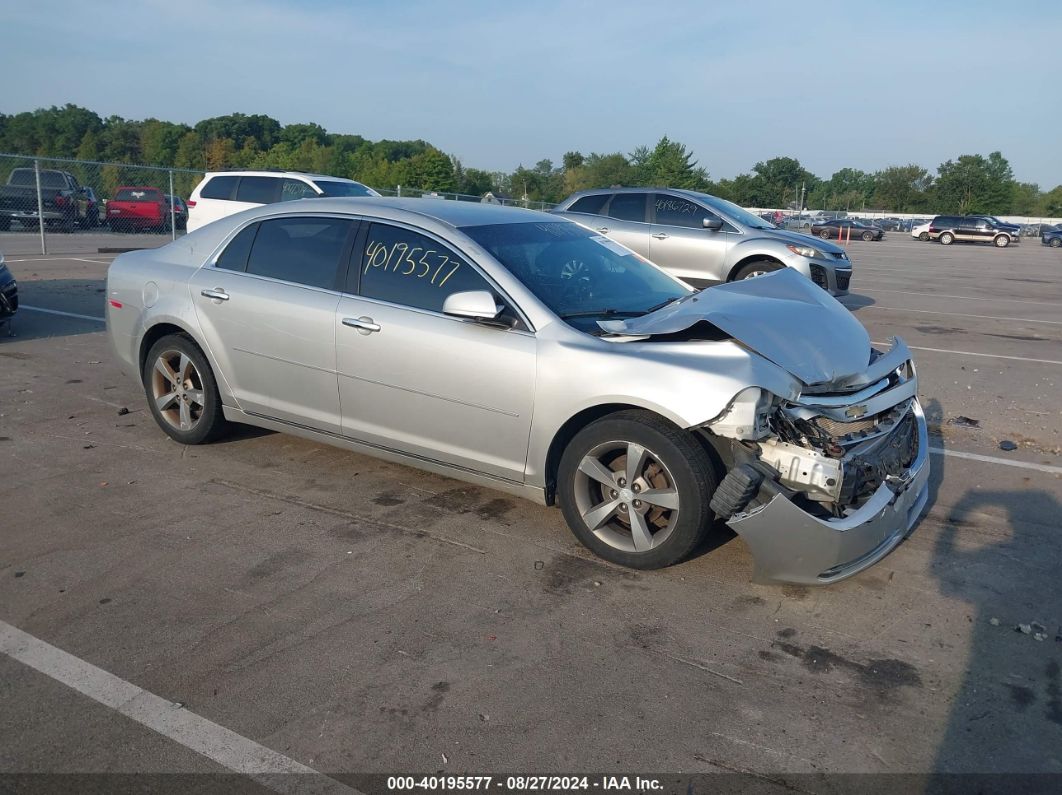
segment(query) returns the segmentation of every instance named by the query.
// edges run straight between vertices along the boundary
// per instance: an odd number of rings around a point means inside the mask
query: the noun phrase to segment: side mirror
[[[466,318],[479,321],[492,321],[498,318],[503,308],[497,304],[494,297],[488,290],[476,290],[453,293],[445,299],[442,310],[445,315]]]
[[[718,231],[722,229],[723,223],[721,219],[717,218],[706,218],[703,219],[703,227],[707,230],[714,231]]]

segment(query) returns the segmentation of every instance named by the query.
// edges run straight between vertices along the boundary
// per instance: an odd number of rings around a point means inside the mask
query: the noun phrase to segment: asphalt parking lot
[[[881,564],[847,582],[821,589],[750,584],[751,559],[740,539],[724,531],[686,563],[658,572],[631,572],[597,561],[568,533],[560,513],[483,489],[279,434],[248,430],[215,445],[183,449],[156,428],[137,386],[117,372],[101,324],[108,255],[97,253],[98,235],[52,237],[53,255],[34,255],[29,236],[0,235],[24,305],[10,338],[0,339],[0,651],[0,773],[224,773],[257,754],[275,769],[327,774],[435,772],[749,773],[767,791],[829,789],[828,773],[1062,773],[1062,399],[1062,255],[1032,239],[1007,249],[923,243],[893,232],[881,243],[852,242],[853,294],[844,300],[879,343],[898,333],[914,350],[934,448],[931,505],[914,535]]]

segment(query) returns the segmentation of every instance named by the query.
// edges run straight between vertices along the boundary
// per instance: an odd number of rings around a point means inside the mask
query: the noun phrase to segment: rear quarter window
[[[590,214],[600,214],[609,198],[609,194],[596,194],[582,197],[574,202],[568,209],[567,212],[583,213]]]
[[[210,179],[203,187],[200,192],[200,197],[206,199],[210,199],[231,200],[239,178],[235,176],[218,176]]]

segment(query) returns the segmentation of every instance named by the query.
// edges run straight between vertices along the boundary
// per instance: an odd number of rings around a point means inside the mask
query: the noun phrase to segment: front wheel
[[[939,242],[943,245],[951,245],[954,241],[954,236],[948,232],[943,232],[939,238]]]
[[[217,383],[208,362],[202,352],[188,336],[175,334],[163,337],[152,346],[145,360],[142,378],[150,410],[162,430],[179,443],[191,445],[206,443],[219,437],[226,429],[227,423],[224,417]]]
[[[996,236],[993,240],[995,247],[1005,248],[1010,244],[1010,240],[1009,236],[1001,234]]]
[[[780,270],[783,266],[775,262],[767,260],[760,260],[748,263],[740,268],[736,273],[734,277],[734,281],[738,281],[756,277]]]
[[[1052,238],[1048,246],[1055,248],[1059,248],[1062,244],[1062,238]]]
[[[929,236],[928,232],[921,232],[918,237],[919,241],[925,242],[929,240]]]
[[[578,540],[601,558],[630,568],[651,569],[668,566],[686,557],[702,538],[713,520],[709,505],[717,483],[717,473],[710,457],[693,436],[654,413],[640,410],[622,411],[593,422],[575,435],[564,451],[558,473],[558,498],[568,525]]]
[[[862,240],[868,242],[874,240],[874,234],[870,232],[864,232],[862,235]]]

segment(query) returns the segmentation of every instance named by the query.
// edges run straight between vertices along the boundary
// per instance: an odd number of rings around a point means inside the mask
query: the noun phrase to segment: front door
[[[373,222],[350,263],[355,280],[341,300],[335,316],[336,350],[344,435],[380,447],[517,482],[523,481],[533,404],[536,366],[536,338],[525,328],[499,328],[441,314],[444,299],[452,293],[473,290],[498,291],[467,259],[437,240],[403,226]]]
[[[334,217],[294,216],[270,219],[246,227],[229,244],[215,262],[202,267],[191,279],[192,299],[205,340],[238,404],[245,411],[333,433],[342,431],[336,368],[335,339],[335,314],[340,299],[337,282],[340,267],[352,243],[354,222]]]
[[[734,236],[733,228],[723,220],[723,227],[716,231],[704,228],[704,219],[721,220],[717,214],[686,198],[671,194],[657,193],[653,203],[653,223],[650,229],[649,259],[678,277],[687,280],[696,286],[727,281],[726,256]]]

